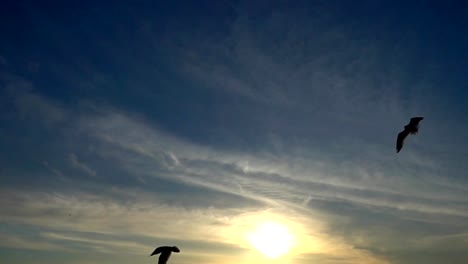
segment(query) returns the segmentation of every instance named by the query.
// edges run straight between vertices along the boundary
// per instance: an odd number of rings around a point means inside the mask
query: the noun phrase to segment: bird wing
[[[178,247],[174,246],[172,248],[173,253],[174,252],[180,252],[180,249]]]
[[[405,138],[408,136],[409,132],[408,130],[405,130],[401,131],[398,135],[396,145],[397,154],[401,149],[402,149]]]
[[[410,125],[415,126],[417,126],[420,121],[424,119],[424,117],[414,117],[410,119]]]
[[[151,254],[150,256],[152,256],[160,253],[164,251],[167,247],[168,246],[160,246],[162,247],[157,247]]]
[[[160,248],[156,248],[150,255],[151,256],[161,253],[161,252]]]

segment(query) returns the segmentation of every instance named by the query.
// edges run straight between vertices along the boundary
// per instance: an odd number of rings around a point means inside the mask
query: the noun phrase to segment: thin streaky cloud
[[[88,165],[81,161],[79,161],[77,155],[73,153],[72,152],[69,156],[69,159],[73,166],[74,167],[86,173],[91,176],[96,176],[96,171],[90,168]]]
[[[225,174],[227,178],[236,179],[246,181],[243,185],[244,194],[248,186],[257,186],[272,193],[295,193],[302,197],[307,197],[312,189],[320,197],[321,195],[334,199],[342,199],[377,206],[392,207],[396,209],[415,210],[421,210],[428,212],[460,215],[465,216],[466,212],[455,209],[446,209],[442,207],[437,207],[432,193],[409,194],[402,191],[392,191],[392,187],[383,185],[392,183],[381,181],[380,188],[375,189],[370,185],[366,186],[361,185],[356,188],[340,184],[336,182],[323,181],[324,178],[315,176],[299,177],[290,173],[287,168],[281,168],[281,163],[258,159],[258,157],[225,153],[219,153],[215,150],[181,142],[176,138],[165,136],[159,132],[143,125],[118,116],[115,120],[112,116],[104,119],[109,121],[110,127],[105,122],[92,122],[104,126],[100,128],[94,127],[92,132],[105,138],[107,142],[115,143],[131,152],[119,152],[113,154],[125,156],[119,158],[124,166],[131,166],[126,169],[149,175],[160,176],[165,174],[170,178],[202,185],[222,191],[238,193],[238,184],[231,185],[229,181],[224,181],[225,177],[219,177],[220,173]],[[176,168],[167,161],[167,157],[175,154],[179,160],[183,160],[183,166]],[[138,164],[132,165],[132,160],[136,160],[138,156],[132,158],[132,152],[149,157],[148,162],[138,158]],[[239,159],[245,159],[249,160],[248,172],[245,172],[245,167],[239,165]],[[405,197],[418,197],[422,203],[404,202]],[[370,199],[362,195],[365,190],[375,192],[376,196]],[[452,195],[452,202],[463,201],[463,196]],[[106,131],[119,131],[119,135],[114,132],[111,139]],[[317,171],[315,175],[323,174],[325,172]],[[125,128],[129,129],[129,134],[125,133]],[[429,205],[432,199],[434,199],[433,205]],[[154,161],[161,161],[158,166]],[[300,170],[303,174],[307,169]],[[377,199],[379,192],[382,197]],[[159,172],[153,175],[151,171]],[[397,198],[392,203],[392,197]],[[358,174],[363,172],[357,169]],[[329,191],[334,194],[330,197]],[[166,172],[161,174],[161,169]]]
[[[116,241],[91,238],[81,235],[74,234],[76,235],[65,234],[50,232],[44,232],[40,235],[48,240],[62,242],[60,241],[65,241],[76,242],[87,245],[88,248],[92,250],[94,249],[101,252],[106,252],[108,253],[117,252],[121,250],[124,250],[131,254],[138,255],[144,254],[146,245],[137,242],[129,241]]]
[[[48,161],[43,161],[43,165],[53,173],[57,176],[61,178],[64,178],[64,176],[63,172],[51,166]]]
[[[34,250],[57,251],[71,251],[59,243],[55,243],[51,241],[44,241],[40,239],[33,239],[12,234],[4,234],[0,233],[0,245],[6,248],[23,249]]]

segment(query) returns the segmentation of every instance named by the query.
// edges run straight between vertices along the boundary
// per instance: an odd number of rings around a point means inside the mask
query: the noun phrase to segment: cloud
[[[69,155],[69,159],[73,166],[73,167],[78,169],[86,173],[91,176],[96,176],[96,171],[92,169],[86,164],[78,160],[78,158],[76,154],[72,153]]]
[[[332,255],[349,256],[361,260],[374,259],[375,263],[385,263],[363,252],[353,252],[343,241],[329,237],[321,231],[317,222],[314,228],[308,227],[308,232],[314,232],[313,236],[303,233],[306,224],[311,224],[310,220],[297,216],[294,221],[283,216],[276,210],[260,210],[253,208],[244,208],[240,210],[233,208],[209,208],[192,210],[160,204],[148,194],[139,193],[135,201],[129,202],[121,199],[121,202],[108,196],[81,193],[53,194],[2,191],[2,215],[7,216],[2,219],[2,223],[7,223],[37,227],[41,230],[40,237],[45,245],[61,245],[60,248],[46,247],[42,249],[75,250],[79,245],[97,252],[110,253],[123,250],[135,254],[141,254],[149,252],[147,243],[152,240],[178,241],[187,248],[186,252],[192,252],[199,240],[203,243],[216,243],[225,246],[225,256],[237,250],[246,248],[245,234],[258,223],[266,219],[283,222],[294,232],[301,245],[296,250],[300,252],[312,250]],[[199,249],[201,253],[215,256],[220,254],[211,246],[206,249]],[[8,238],[7,242],[16,240]]]
[[[57,176],[61,178],[64,178],[65,177],[62,171],[59,170],[51,166],[48,161],[43,161],[43,165],[53,173]]]
[[[51,230],[45,238],[52,246],[62,239],[104,252],[127,247],[129,251],[138,252],[133,242],[102,246],[104,239],[92,240],[87,236],[63,235],[64,231],[93,232],[105,234],[128,234],[159,239],[194,239],[202,237],[206,241],[217,243],[230,243],[242,247],[242,239],[237,235],[243,222],[264,210],[272,210],[284,218],[308,227],[306,233],[314,232],[313,238],[306,235],[302,244],[315,245],[316,249],[306,248],[301,249],[304,259],[317,259],[317,255],[306,255],[314,250],[332,263],[347,258],[358,262],[385,263],[382,258],[402,248],[429,248],[423,242],[419,243],[420,233],[429,234],[431,229],[422,229],[415,232],[405,228],[414,221],[431,226],[442,225],[446,228],[455,228],[465,222],[467,217],[465,190],[458,188],[448,179],[431,176],[433,167],[420,162],[418,172],[426,175],[420,177],[408,166],[404,178],[383,170],[379,162],[371,159],[356,165],[345,163],[341,164],[327,158],[319,158],[312,152],[301,152],[299,157],[288,151],[279,156],[266,152],[255,153],[221,150],[213,146],[201,145],[181,139],[161,130],[145,121],[120,112],[104,111],[97,115],[82,116],[76,124],[84,138],[75,138],[76,142],[86,139],[94,143],[93,153],[132,175],[138,175],[148,182],[154,179],[164,179],[180,184],[218,192],[225,195],[234,195],[257,201],[226,208],[220,198],[217,207],[209,207],[215,204],[207,191],[206,197],[191,209],[172,203],[167,203],[168,199],[143,190],[140,186],[128,186],[115,189],[106,184],[96,183],[105,190],[98,195],[90,193],[30,193],[4,192],[2,208],[3,221],[48,229],[63,230],[58,232]],[[88,173],[94,171],[79,159],[77,154],[71,153],[68,159],[74,167]],[[382,248],[383,252],[363,250],[359,248]],[[400,226],[388,226],[389,218]],[[365,226],[366,218],[377,220]],[[397,242],[400,236],[406,236],[405,241]],[[354,230],[343,234],[336,230]],[[188,195],[180,199],[194,199]],[[304,219],[315,219],[313,224]],[[312,225],[320,227],[311,230]],[[405,232],[395,232],[402,228]]]
[[[119,241],[107,239],[102,239],[90,238],[85,235],[81,234],[71,234],[73,235],[53,232],[45,232],[40,235],[46,239],[51,241],[64,242],[72,242],[81,244],[85,245],[90,249],[99,252],[111,254],[123,250],[130,254],[141,255],[145,253],[144,249],[149,246],[137,242],[131,241]]]
[[[68,115],[67,110],[58,104],[57,101],[52,100],[42,95],[34,90],[34,85],[30,81],[19,76],[2,71],[0,74],[0,81],[2,81],[3,90],[6,101],[4,103],[9,106],[12,101],[15,110],[17,110],[19,117],[23,119],[27,118],[38,121],[44,124],[51,125],[60,123],[66,120]],[[13,109],[7,109],[10,111]]]
[[[42,165],[58,176],[66,175],[68,166],[95,177],[80,178],[62,190],[41,181],[39,189],[26,192],[8,185],[0,194],[1,221],[38,229],[43,247],[20,236],[4,235],[5,239],[18,247],[56,250],[82,248],[105,253],[117,250],[140,254],[147,241],[177,241],[186,244],[193,259],[209,259],[218,264],[221,252],[208,252],[217,244],[222,244],[224,255],[250,252],[242,236],[256,220],[274,219],[291,226],[301,243],[293,254],[297,263],[400,263],[399,256],[436,250],[450,252],[449,242],[467,248],[465,234],[468,215],[466,179],[461,176],[465,166],[452,157],[452,146],[443,146],[439,139],[448,137],[445,129],[466,131],[461,123],[440,118],[450,111],[441,111],[438,117],[428,118],[421,134],[411,140],[412,147],[399,156],[394,155],[395,135],[412,114],[422,112],[436,114],[426,89],[432,85],[425,80],[406,81],[402,55],[347,27],[338,25],[319,9],[311,17],[308,13],[290,20],[286,9],[273,12],[263,20],[256,19],[255,14],[240,14],[223,34],[186,34],[175,30],[163,37],[177,77],[192,85],[189,90],[206,89],[202,95],[213,95],[220,102],[213,111],[217,117],[203,131],[222,131],[215,140],[199,140],[188,132],[163,123],[148,112],[131,113],[126,109],[105,108],[90,99],[86,106],[68,106],[37,92],[28,80],[0,72],[6,92],[25,123],[34,120],[70,129],[49,140],[51,149],[67,156],[66,165],[48,158]],[[104,86],[112,86],[113,78],[97,71],[90,63],[64,69],[57,64],[54,70],[71,84],[92,90]],[[248,142],[246,147],[225,143],[229,133],[235,134],[236,140]],[[39,178],[35,171],[26,171],[28,177]],[[195,247],[204,240],[206,248]],[[126,83],[139,87],[129,78]],[[194,263],[186,259],[180,263]],[[143,65],[130,61],[131,65]]]
[[[302,156],[296,156],[287,151],[282,155],[276,156],[266,152],[254,153],[219,150],[214,147],[203,146],[179,139],[148,124],[120,113],[111,112],[103,117],[88,119],[84,123],[87,131],[96,138],[105,142],[98,151],[106,153],[106,157],[118,160],[118,164],[133,174],[144,175],[148,177],[165,178],[185,184],[199,186],[228,194],[234,194],[260,201],[266,206],[280,210],[290,210],[308,217],[327,221],[330,228],[325,233],[343,237],[347,244],[359,247],[386,247],[388,253],[405,247],[412,248],[422,233],[430,233],[430,226],[443,225],[447,230],[463,224],[468,216],[466,201],[465,190],[448,178],[435,175],[441,168],[429,162],[414,162],[404,163],[404,174],[399,176],[397,168],[402,166],[401,162],[392,162],[387,158],[371,153],[368,159],[362,159],[356,163],[350,162],[340,163],[331,159],[316,156],[313,152],[300,152]],[[359,223],[379,215],[374,224],[376,229]],[[424,228],[415,232],[408,228],[415,223],[424,223]],[[335,231],[343,228],[355,231],[345,234],[340,234]],[[389,218],[398,223],[398,227],[388,225]],[[402,236],[406,237],[405,242],[396,243]],[[176,156],[179,162],[174,162],[170,155]],[[395,229],[404,229],[406,232],[396,232]],[[358,208],[349,211],[345,208]],[[376,153],[382,152],[375,148]]]
[[[333,148],[327,153],[307,145],[300,147],[292,145],[281,137],[275,138],[276,146],[260,146],[256,149],[230,149],[189,141],[160,128],[150,120],[121,110],[92,107],[86,111],[75,112],[63,108],[56,102],[39,94],[24,93],[25,97],[49,120],[70,126],[75,133],[64,135],[71,144],[68,160],[73,167],[92,176],[98,171],[105,177],[105,167],[92,168],[79,157],[92,157],[113,165],[112,169],[140,179],[139,183],[117,188],[114,180],[103,183],[91,181],[96,189],[88,188],[81,193],[67,194],[54,190],[50,193],[7,193],[2,206],[3,221],[44,228],[108,234],[116,233],[175,239],[186,236],[188,240],[201,237],[212,243],[229,243],[242,247],[239,229],[244,221],[271,209],[284,220],[294,219],[304,226],[319,226],[311,231],[315,238],[305,235],[303,244],[323,245],[319,249],[303,248],[299,251],[306,257],[314,259],[318,255],[308,256],[311,252],[325,254],[324,259],[336,261],[348,257],[357,261],[381,261],[402,248],[429,248],[429,244],[418,243],[421,234],[429,234],[432,226],[441,225],[446,229],[460,230],[468,217],[465,189],[453,179],[439,176],[446,170],[430,156],[421,156],[411,151],[408,160],[398,160],[383,151],[387,147],[368,143],[351,145],[349,149],[359,146],[361,154],[335,152]],[[88,241],[90,237],[64,235],[51,230],[46,238],[52,245],[58,240],[75,241],[105,253],[113,247],[102,248],[102,240]],[[152,184],[159,185],[161,180],[174,184],[164,193],[154,195],[149,192]],[[423,223],[426,229],[411,231],[412,222]],[[93,145],[93,151],[82,156],[83,145]],[[55,174],[59,175],[63,172],[44,163]],[[367,218],[376,218],[375,222],[363,226]],[[388,219],[392,219],[398,226],[388,226]],[[203,193],[204,199],[192,194],[188,192]],[[127,247],[131,250],[132,245],[120,244],[114,247]],[[399,236],[406,236],[405,241],[398,242]],[[240,201],[236,206],[226,200]],[[101,187],[100,195],[92,194]],[[184,201],[169,203],[171,199]],[[25,112],[35,115],[32,109]],[[354,231],[340,233],[344,229]],[[311,224],[307,219],[314,219]]]
[[[12,248],[23,249],[36,250],[59,251],[67,251],[67,249],[58,243],[54,243],[49,241],[44,241],[40,239],[33,239],[25,237],[22,237],[17,234],[8,234],[0,233],[0,246],[6,248]]]
[[[37,94],[31,93],[19,93],[16,98],[16,104],[19,110],[21,116],[26,117],[31,117],[36,118],[46,123],[54,123],[62,121],[65,119],[66,115],[62,109],[63,108],[58,107],[53,104],[47,99]]]
[[[79,193],[66,195],[58,193],[13,193],[6,191],[2,211],[6,216],[3,221],[39,226],[43,227],[78,231],[85,232],[92,231],[97,233],[136,234],[147,236],[172,237],[176,238],[185,236],[194,237],[199,236],[201,231],[196,225],[196,221],[214,222],[213,213],[204,214],[196,210],[190,211],[180,208],[175,208],[159,203],[150,196],[140,195],[131,203],[119,202],[109,197],[100,197],[94,194]]]
[[[101,151],[108,157],[118,160],[119,164],[134,175],[145,175],[149,177],[160,177],[205,187],[218,191],[235,194],[265,201],[275,202],[300,203],[305,200],[322,199],[336,201],[345,201],[362,205],[401,210],[467,217],[467,212],[460,205],[466,201],[463,195],[464,190],[446,186],[442,190],[440,185],[450,181],[432,176],[432,168],[429,164],[423,171],[426,171],[425,180],[431,179],[438,180],[434,182],[421,182],[421,178],[402,177],[396,176],[377,163],[372,168],[373,160],[367,160],[367,166],[348,163],[338,166],[334,165],[332,160],[291,156],[289,153],[278,157],[272,157],[246,153],[224,152],[208,147],[186,142],[120,114],[111,113],[102,118],[87,120],[87,128],[90,134],[105,142]],[[419,191],[414,189],[417,184],[425,189]],[[445,202],[452,202],[452,207],[446,208]],[[113,148],[111,155],[105,152]],[[242,187],[242,192],[239,191],[239,183]],[[444,202],[438,202],[442,198]]]
[[[219,39],[212,39],[206,34],[195,42],[192,35],[187,37],[175,32],[173,36],[179,60],[183,76],[196,80],[204,87],[238,95],[263,104],[290,107],[302,111],[317,112],[347,119],[349,114],[358,114],[366,116],[384,113],[395,116],[400,116],[403,103],[398,94],[400,84],[396,75],[402,74],[397,65],[389,64],[390,69],[388,76],[383,76],[375,69],[383,64],[378,56],[382,51],[371,42],[362,42],[347,28],[331,24],[326,28],[319,29],[313,26],[327,19],[324,15],[308,16],[300,16],[295,20],[291,20],[287,12],[277,10],[266,16],[262,23],[258,23],[254,15],[239,14],[229,28],[226,37]],[[373,112],[366,111],[373,107]]]

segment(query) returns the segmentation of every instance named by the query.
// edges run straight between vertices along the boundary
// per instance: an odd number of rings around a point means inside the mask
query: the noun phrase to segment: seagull
[[[417,134],[419,129],[419,122],[425,118],[423,117],[414,117],[410,119],[410,123],[408,125],[404,126],[404,130],[399,133],[397,138],[396,147],[396,152],[398,153],[402,149],[405,138],[410,134]]]
[[[151,256],[162,253],[161,254],[159,258],[158,263],[159,264],[166,264],[172,252],[176,252],[176,253],[180,252],[179,248],[175,246],[160,246],[162,247],[158,247],[149,255]]]

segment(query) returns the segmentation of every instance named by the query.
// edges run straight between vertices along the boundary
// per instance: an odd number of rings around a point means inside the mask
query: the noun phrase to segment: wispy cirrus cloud
[[[119,241],[108,239],[102,239],[90,238],[85,235],[81,234],[65,234],[53,232],[45,232],[40,235],[50,241],[63,242],[67,242],[78,243],[84,245],[89,248],[98,252],[108,253],[110,254],[124,250],[128,253],[131,253],[137,255],[146,253],[145,250],[148,246],[141,243],[136,242],[132,241]]]
[[[381,146],[366,146],[367,154],[355,163],[343,161],[333,155],[323,156],[311,149],[291,149],[286,145],[281,146],[283,154],[273,153],[267,148],[254,152],[220,149],[215,146],[202,145],[179,138],[140,117],[110,109],[93,110],[71,115],[78,118],[67,120],[77,133],[72,135],[75,142],[93,143],[93,151],[88,153],[114,164],[114,169],[126,171],[130,175],[141,177],[152,185],[163,179],[181,185],[216,192],[219,197],[236,197],[247,199],[233,207],[222,209],[228,203],[219,198],[216,207],[209,194],[190,209],[169,203],[171,198],[145,191],[145,183],[116,188],[107,183],[96,183],[108,190],[97,195],[91,192],[74,193],[16,193],[11,190],[5,192],[2,207],[3,222],[50,229],[43,238],[52,248],[61,240],[82,244],[99,252],[109,252],[120,247],[138,251],[139,239],[103,246],[104,239],[93,239],[83,234],[71,236],[63,233],[68,230],[109,234],[128,234],[156,239],[181,239],[188,241],[201,237],[206,241],[244,246],[239,230],[245,230],[244,222],[263,211],[272,211],[284,221],[293,217],[300,226],[319,226],[310,235],[300,236],[304,245],[323,245],[314,249],[306,247],[299,250],[299,255],[309,260],[318,258],[338,263],[346,258],[353,262],[384,263],[389,255],[406,247],[415,249],[429,247],[427,243],[417,242],[421,234],[430,234],[427,228],[415,229],[415,221],[427,227],[445,224],[439,234],[452,234],[454,230],[462,231],[467,217],[465,189],[458,187],[454,181],[436,175],[442,168],[422,159],[404,163],[405,174],[397,173],[396,167],[402,165],[402,161],[392,161],[385,155],[375,155],[381,152]],[[72,153],[69,158],[71,166],[86,172],[94,171],[78,159],[78,154]],[[188,201],[194,199],[181,191],[177,199]],[[405,231],[406,241],[398,241],[402,233],[394,232],[395,228]],[[395,221],[395,225],[387,226],[388,219]],[[346,232],[338,231],[346,226]],[[465,244],[461,238],[457,243]]]
[[[128,118],[121,114],[111,114],[100,121],[90,121],[90,133],[111,145],[118,146],[109,157],[116,158],[127,170],[150,177],[161,177],[226,193],[231,193],[264,202],[269,207],[290,208],[314,218],[327,215],[330,227],[342,222],[338,212],[347,206],[360,209],[350,212],[349,230],[356,229],[356,233],[350,233],[343,235],[351,243],[362,247],[382,243],[380,247],[389,247],[388,251],[397,250],[391,245],[403,234],[390,235],[394,227],[377,229],[369,231],[369,226],[360,230],[358,222],[373,215],[395,219],[400,227],[410,228],[416,221],[430,226],[445,223],[447,230],[460,228],[468,216],[466,205],[466,190],[458,187],[449,179],[435,176],[433,164],[416,162],[411,165],[418,168],[418,173],[425,173],[421,177],[414,173],[412,167],[406,167],[405,175],[400,176],[371,159],[359,165],[345,164],[341,167],[336,167],[333,160],[319,159],[310,152],[310,159],[288,155],[279,156],[218,151],[214,148],[198,146],[165,134],[152,127]],[[410,246],[418,240],[417,232],[412,236],[409,228],[405,234],[408,238],[406,246]],[[378,234],[388,236],[391,239],[376,241]],[[377,218],[374,225],[384,225],[384,219]],[[125,128],[129,129],[132,133],[126,133]],[[169,156],[178,158],[176,162]],[[372,239],[359,239],[365,236]]]
[[[238,185],[242,186],[244,196],[250,188],[252,195],[261,190],[273,195],[288,194],[291,201],[300,197],[306,198],[312,196],[334,199],[342,199],[372,205],[403,209],[445,212],[450,214],[451,209],[447,210],[444,206],[437,207],[438,199],[461,204],[465,203],[464,190],[445,186],[447,192],[433,192],[442,189],[438,182],[421,182],[421,178],[410,178],[393,175],[392,171],[384,172],[385,166],[368,159],[367,164],[355,165],[347,163],[340,167],[332,166],[333,160],[324,159],[319,160],[310,152],[311,160],[304,157],[295,157],[290,155],[278,156],[261,155],[261,154],[219,152],[215,149],[185,142],[120,114],[111,114],[101,119],[89,121],[90,134],[112,145],[118,146],[120,150],[113,153],[120,163],[129,170],[134,172],[138,171],[151,177],[167,177],[171,179],[198,184],[221,191],[239,193]],[[426,179],[434,179],[432,167],[429,163],[426,168]],[[460,210],[453,207],[452,214],[466,215]],[[416,185],[425,188],[421,191],[414,190]],[[440,184],[449,181],[438,178]],[[335,171],[329,171],[333,167]]]
[[[380,75],[376,69],[381,63],[379,47],[373,43],[359,41],[353,36],[354,32],[345,27],[330,24],[327,29],[302,26],[327,19],[322,15],[306,18],[302,17],[292,21],[285,12],[276,11],[260,23],[255,22],[255,15],[241,15],[232,23],[225,38],[215,40],[205,36],[194,44],[193,39],[186,39],[182,36],[174,35],[180,49],[178,54],[183,73],[209,88],[237,94],[259,102],[270,104],[288,106],[303,111],[316,111],[336,117],[344,110],[366,115],[386,112],[387,117],[391,114],[397,116],[401,114],[401,106],[405,103],[398,93],[402,84],[398,82],[402,73],[392,61],[388,76]],[[277,38],[276,42],[271,42],[272,35]],[[370,108],[374,108],[374,113],[366,112]],[[406,89],[418,89],[417,85]]]
[[[79,161],[77,155],[73,153],[72,152],[69,156],[69,159],[72,164],[72,166],[86,173],[91,176],[96,176],[96,171],[90,168],[88,165],[81,161]]]
[[[153,240],[167,240],[177,241],[182,245],[186,244],[187,250],[190,254],[191,243],[215,243],[226,246],[232,250],[241,249],[246,250],[245,234],[257,224],[265,219],[276,219],[285,223],[295,232],[296,237],[301,243],[297,253],[311,250],[333,255],[350,256],[357,259],[374,259],[376,263],[385,263],[374,258],[363,252],[349,250],[344,242],[326,235],[316,226],[315,231],[309,230],[313,235],[301,234],[301,229],[306,222],[293,222],[282,216],[279,211],[268,209],[203,208],[192,210],[159,204],[153,195],[139,193],[132,202],[106,198],[102,196],[77,193],[73,195],[36,193],[16,193],[12,195],[7,192],[3,192],[10,196],[9,203],[2,205],[2,214],[9,215],[2,221],[12,223],[21,224],[40,228],[39,241],[52,245],[60,244],[63,249],[73,251],[76,243],[97,252],[111,253],[117,250],[127,250],[136,254],[142,254],[149,250],[150,246],[146,244]],[[307,241],[314,241],[314,247],[307,248]],[[205,254],[214,256],[218,254],[216,250]],[[59,248],[44,247],[49,250],[60,250]],[[73,230],[74,234],[70,234],[68,230]],[[224,254],[230,254],[228,249]],[[198,242],[201,237],[202,241]]]
[[[54,243],[50,241],[45,241],[39,238],[33,239],[26,237],[22,237],[17,234],[8,234],[0,233],[1,242],[0,243],[1,246],[7,248],[25,249],[32,250],[60,251],[67,251],[67,248],[63,246],[58,243]]]

